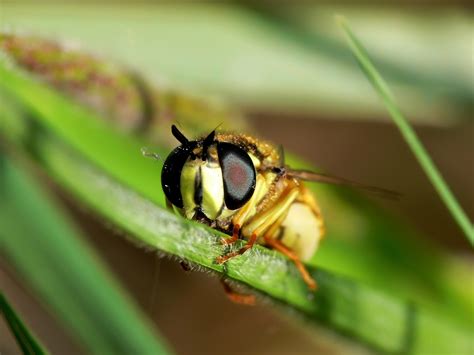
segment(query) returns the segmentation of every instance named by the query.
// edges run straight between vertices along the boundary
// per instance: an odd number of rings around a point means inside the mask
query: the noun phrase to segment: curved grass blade
[[[29,330],[23,322],[9,303],[6,298],[2,291],[0,293],[0,310],[5,320],[16,339],[18,344],[22,350],[24,354],[29,355],[37,355],[50,354],[39,341],[35,337]]]
[[[467,289],[462,294],[450,287],[451,278],[443,272],[446,262],[439,253],[428,245],[419,245],[414,242],[409,230],[400,226],[369,204],[347,193],[342,196],[321,186],[313,186],[318,197],[334,210],[333,220],[342,219],[356,222],[346,226],[342,223],[333,223],[326,241],[310,264],[321,266],[356,280],[381,287],[397,295],[406,296],[433,309],[453,316],[457,319],[472,320],[472,307],[464,301],[472,296]],[[148,144],[142,138],[119,132],[99,118],[57,93],[34,81],[14,68],[10,70],[0,64],[0,74],[3,79],[0,84],[10,96],[8,100],[9,105],[3,105],[4,111],[16,100],[35,129],[25,129],[30,133],[15,139],[35,142],[38,129],[47,129],[83,155],[90,162],[112,177],[160,206],[165,207],[165,198],[159,185],[162,163],[143,158],[139,150]],[[0,121],[6,129],[21,131],[21,119]],[[293,167],[309,168],[298,159],[289,156],[288,162]],[[168,150],[156,148],[156,153],[165,157]]]
[[[178,217],[158,206],[165,206],[158,197],[162,193],[156,181],[159,181],[159,164],[140,157],[139,142],[129,137],[123,137],[122,146],[117,145],[122,159],[138,169],[137,175],[156,175],[155,184],[148,186],[140,186],[140,181],[125,179],[118,165],[113,164],[109,166],[99,160],[105,157],[103,145],[115,144],[115,134],[96,125],[95,121],[83,121],[84,143],[54,123],[57,113],[45,118],[48,109],[35,104],[30,108],[42,117],[32,119],[33,125],[25,123],[23,135],[19,129],[14,135],[26,137],[36,136],[33,141],[28,140],[29,148],[51,175],[78,198],[114,224],[129,232],[135,241],[149,247],[159,249],[246,284],[276,302],[299,312],[309,319],[324,323],[328,327],[377,349],[387,352],[428,353],[441,350],[461,352],[468,348],[470,339],[468,330],[422,307],[366,285],[326,270],[315,270],[314,266],[308,269],[319,283],[320,289],[314,298],[309,297],[306,286],[299,276],[293,264],[280,254],[258,246],[240,257],[232,260],[225,267],[215,264],[215,258],[224,252],[218,240],[221,235],[216,231]],[[90,140],[94,135],[101,136],[100,144]],[[32,100],[18,92],[22,102]],[[135,161],[146,161],[149,166],[140,166]],[[93,144],[94,154],[86,144]],[[70,117],[74,115],[74,111],[68,110]],[[22,142],[19,138],[12,137],[17,142]]]
[[[61,184],[108,220],[132,234],[137,241],[148,247],[156,248],[246,284],[270,298],[275,302],[298,311],[311,320],[318,321],[337,331],[350,336],[358,341],[385,352],[408,353],[429,353],[435,351],[465,351],[469,346],[469,332],[445,319],[439,317],[410,302],[403,301],[384,292],[327,271],[310,267],[309,272],[319,281],[319,291],[312,299],[293,264],[280,254],[259,246],[239,258],[231,260],[226,267],[215,264],[215,258],[224,253],[216,231],[183,219],[161,208],[122,184],[118,183],[95,167],[90,165],[54,137],[46,135],[37,141],[36,152],[47,169]]]
[[[348,26],[344,18],[337,16],[337,22],[343,30],[348,40],[350,47],[360,66],[384,104],[401,133],[403,137],[415,156],[425,173],[455,220],[464,233],[469,242],[474,246],[474,229],[471,223],[454,196],[419,139],[396,103],[393,95],[387,84],[372,63],[366,50]]]
[[[0,226],[0,248],[9,261],[14,265],[27,282],[50,307],[59,318],[89,349],[92,353],[103,354],[165,354],[166,349],[143,316],[124,294],[115,280],[98,261],[57,209],[40,190],[37,185],[9,160],[0,155]]]

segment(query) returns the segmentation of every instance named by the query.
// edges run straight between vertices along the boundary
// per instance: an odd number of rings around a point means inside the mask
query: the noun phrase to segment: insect
[[[230,252],[217,258],[217,263],[221,264],[244,253],[258,243],[281,252],[294,262],[304,281],[310,290],[315,290],[317,286],[316,282],[307,271],[303,263],[311,258],[316,251],[325,231],[323,219],[316,199],[304,184],[304,180],[361,187],[381,194],[392,194],[389,191],[362,185],[340,178],[303,170],[294,170],[285,165],[283,151],[272,144],[248,135],[213,131],[206,136],[196,140],[189,140],[173,125],[171,129],[173,135],[181,144],[169,154],[164,164],[161,177],[162,186],[169,206],[185,218],[198,221],[226,233],[232,237],[221,240],[224,245],[234,244],[240,238],[247,239],[246,244],[238,250]]]

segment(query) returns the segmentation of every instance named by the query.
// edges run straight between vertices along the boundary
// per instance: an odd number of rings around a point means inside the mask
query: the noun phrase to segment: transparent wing
[[[398,199],[402,196],[400,193],[390,190],[367,185],[345,179],[327,174],[312,172],[314,171],[302,170],[293,170],[287,168],[286,172],[288,176],[296,178],[303,180],[330,184],[343,186],[347,186],[365,190],[385,198],[394,199]]]

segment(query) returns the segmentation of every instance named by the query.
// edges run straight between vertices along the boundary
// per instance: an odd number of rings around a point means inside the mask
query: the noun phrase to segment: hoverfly
[[[315,290],[317,286],[316,281],[310,276],[303,263],[311,258],[317,250],[325,229],[319,206],[315,198],[305,185],[303,180],[355,186],[390,195],[389,191],[362,185],[339,178],[304,170],[294,170],[285,165],[283,152],[270,143],[248,135],[213,131],[206,136],[196,140],[188,140],[174,124],[171,129],[173,135],[181,144],[171,152],[164,163],[161,178],[162,186],[169,206],[185,218],[200,222],[222,231],[232,237],[221,240],[224,245],[235,243],[240,238],[247,239],[246,245],[236,251],[230,252],[217,258],[217,263],[221,264],[244,253],[258,243],[281,252],[294,262],[304,281],[310,290]]]

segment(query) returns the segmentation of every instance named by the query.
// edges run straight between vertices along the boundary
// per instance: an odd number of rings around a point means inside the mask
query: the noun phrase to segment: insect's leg
[[[301,261],[296,254],[286,247],[283,243],[276,239],[274,237],[276,233],[285,219],[287,214],[282,214],[278,220],[265,234],[263,238],[265,239],[265,244],[274,249],[285,255],[294,262],[304,281],[308,286],[311,290],[315,290],[317,287],[316,281],[311,277]],[[297,200],[300,200],[299,196]]]
[[[270,234],[266,234],[264,237],[267,245],[287,256],[291,260],[293,261],[298,270],[302,276],[305,282],[311,290],[317,290],[317,285],[314,279],[310,275],[301,261],[298,256],[289,249],[279,241],[273,238],[272,238]]]
[[[281,215],[286,213],[289,207],[297,197],[299,193],[299,187],[294,182],[290,181],[284,192],[277,203],[267,210],[254,216],[250,223],[244,227],[244,232],[246,235],[250,235],[248,242],[240,249],[234,252],[229,253],[216,259],[217,263],[221,264],[236,256],[240,255],[252,247],[260,236],[275,223],[277,222]]]
[[[246,219],[249,212],[255,207],[259,200],[259,196],[261,191],[264,186],[265,182],[265,178],[259,174],[257,177],[256,186],[255,190],[251,198],[236,214],[232,219],[233,229],[233,234],[231,238],[223,239],[222,238],[221,243],[225,245],[229,245],[234,243],[238,240],[241,227]]]
[[[222,245],[230,245],[235,243],[239,238],[240,225],[236,223],[233,223],[233,233],[231,237],[229,238],[221,239],[220,241]]]
[[[238,293],[234,291],[231,287],[224,279],[220,279],[220,281],[228,298],[233,302],[235,303],[247,305],[255,305],[255,296],[253,295],[247,295]]]
[[[256,233],[253,233],[251,237],[247,243],[240,249],[234,252],[229,253],[223,256],[218,257],[216,260],[218,264],[222,264],[226,262],[230,259],[234,257],[242,254],[249,249],[253,247],[253,246],[257,240],[258,236]]]
[[[183,260],[179,262],[180,265],[183,270],[183,271],[188,272],[192,271],[192,269],[191,265],[187,262]]]

